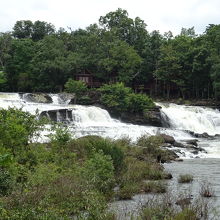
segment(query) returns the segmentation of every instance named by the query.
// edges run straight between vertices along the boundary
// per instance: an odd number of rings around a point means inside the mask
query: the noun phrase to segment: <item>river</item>
[[[68,100],[63,100],[58,94],[49,94],[53,101],[50,103],[38,103],[31,101],[27,98],[29,94],[7,93],[0,93],[0,107],[6,109],[10,107],[22,108],[23,111],[27,111],[34,115],[37,111],[41,115],[56,118],[57,121],[65,121],[74,137],[79,137],[87,135],[98,135],[115,139],[124,137],[129,138],[134,142],[142,135],[154,135],[163,133],[172,136],[179,142],[195,138],[189,131],[201,134],[205,132],[214,137],[210,138],[197,138],[199,147],[205,148],[206,153],[202,152],[195,154],[187,149],[177,148],[172,148],[178,152],[180,157],[184,158],[184,162],[177,162],[164,165],[167,171],[171,172],[174,176],[173,180],[169,181],[169,185],[172,190],[184,190],[190,185],[193,195],[198,194],[201,181],[208,181],[215,191],[215,206],[220,206],[220,173],[219,169],[220,161],[220,138],[216,135],[220,135],[220,114],[219,110],[205,107],[179,105],[168,103],[155,103],[161,107],[162,114],[169,125],[169,128],[148,126],[143,126],[123,123],[118,120],[112,118],[106,110],[93,106],[68,105]],[[182,185],[177,183],[177,179],[179,175],[186,173],[191,174],[195,177],[193,183],[189,185]],[[134,211],[135,207],[137,208],[138,203],[146,199],[144,195],[138,195],[131,201],[125,202],[130,211]],[[47,136],[48,132],[42,132],[40,141],[47,141]],[[117,203],[118,207],[124,204]]]

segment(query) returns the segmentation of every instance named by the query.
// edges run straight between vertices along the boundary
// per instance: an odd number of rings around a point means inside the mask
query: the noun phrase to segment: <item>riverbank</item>
[[[129,139],[125,139],[111,140],[96,136],[87,136],[76,139],[72,139],[68,131],[64,128],[59,126],[54,130],[54,134],[50,136],[50,142],[42,144],[38,143],[28,143],[29,138],[31,138],[39,128],[40,122],[35,119],[32,115],[13,109],[7,110],[0,110],[0,129],[2,137],[0,142],[1,146],[0,169],[0,199],[1,203],[0,212],[0,219],[70,219],[74,218],[93,219],[113,219],[114,213],[108,213],[107,204],[111,201],[115,200],[130,199],[134,195],[138,193],[148,192],[161,193],[166,191],[166,187],[160,180],[173,178],[171,174],[166,173],[160,163],[161,160],[166,161],[174,159],[174,155],[171,151],[159,148],[164,141],[161,136],[153,136],[149,137],[145,136],[139,138],[136,145],[132,144]]]

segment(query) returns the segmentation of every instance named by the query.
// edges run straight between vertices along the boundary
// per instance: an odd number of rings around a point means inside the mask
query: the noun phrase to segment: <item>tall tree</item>
[[[31,38],[33,30],[33,25],[32,21],[28,20],[21,20],[16,22],[13,28],[13,32],[12,32],[14,37],[19,39],[26,38]]]
[[[36,51],[31,62],[32,66],[32,71],[35,83],[34,88],[37,91],[46,91],[50,92],[55,91],[62,91],[63,87],[69,76],[69,68],[67,60],[68,53],[65,48],[63,41],[58,39],[54,36],[48,36],[41,40],[36,43]]]
[[[9,89],[12,91],[30,91],[32,86],[32,80],[31,71],[32,67],[31,65],[31,61],[35,53],[34,42],[30,39],[14,39],[11,44],[11,46],[5,67],[5,69],[7,76],[7,80],[9,85]],[[27,84],[23,88],[23,83]],[[25,82],[23,77],[23,76],[25,76]]]

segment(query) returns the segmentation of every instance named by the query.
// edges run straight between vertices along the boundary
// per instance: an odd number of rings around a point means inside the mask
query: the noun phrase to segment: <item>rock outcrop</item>
[[[43,103],[51,103],[53,102],[51,97],[47,94],[41,93],[29,93],[27,94],[26,94],[23,96],[24,100],[28,102]]]
[[[135,114],[130,113],[126,112],[121,113],[117,118],[124,122],[129,123],[141,125],[149,125],[158,127],[162,127],[162,120],[160,112],[160,107],[155,107],[153,108],[152,108],[143,113]],[[111,114],[111,111],[110,112]]]

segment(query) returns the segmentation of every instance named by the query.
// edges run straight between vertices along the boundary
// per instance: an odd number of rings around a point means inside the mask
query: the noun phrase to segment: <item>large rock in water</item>
[[[27,102],[43,103],[51,103],[53,102],[51,97],[47,94],[41,93],[28,93],[30,94],[26,94],[25,97],[24,97]]]
[[[159,135],[163,138],[165,143],[174,144],[175,142],[175,140],[172,136],[164,134]]]
[[[62,101],[63,103],[70,104],[74,104],[74,102],[75,94],[73,93],[68,93],[62,92],[64,93],[59,93],[59,97]]]
[[[125,112],[121,114],[119,119],[123,121],[124,122],[135,124],[144,125],[149,125],[153,126],[162,127],[162,120],[160,111],[160,107],[156,107],[149,109],[149,110],[142,114],[133,114]]]

